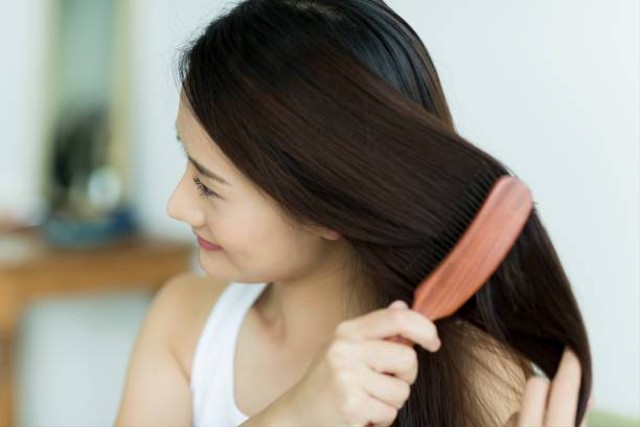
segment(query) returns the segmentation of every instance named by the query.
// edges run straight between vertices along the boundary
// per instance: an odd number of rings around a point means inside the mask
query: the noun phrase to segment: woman
[[[191,226],[200,243],[199,261],[212,282],[229,283],[212,303],[194,351],[189,400],[195,425],[315,425],[436,426],[583,425],[591,386],[591,358],[584,323],[560,261],[534,207],[524,229],[502,264],[480,290],[452,316],[433,322],[409,309],[415,288],[446,255],[466,226],[459,213],[477,207],[486,194],[473,194],[476,181],[508,174],[504,165],[457,134],[434,65],[416,33],[381,0],[247,0],[215,19],[184,53],[180,67],[181,97],[176,127],[188,158],[187,169],[168,204],[169,215]],[[127,385],[118,424],[126,426],[129,416],[134,386]],[[400,334],[420,345],[411,348],[384,339]],[[541,368],[554,383],[533,376],[531,361]],[[130,365],[130,378],[135,375],[137,362]]]

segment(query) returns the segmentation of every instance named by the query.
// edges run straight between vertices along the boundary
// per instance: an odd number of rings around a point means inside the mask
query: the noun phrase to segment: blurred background
[[[185,161],[175,140],[174,123],[178,104],[177,51],[212,18],[236,2],[191,0],[0,0],[0,169],[0,426],[109,426],[114,422],[134,341],[153,293],[170,277],[185,270],[200,274],[190,228],[167,217],[166,203],[183,170]],[[593,355],[595,408],[590,425],[640,425],[640,3],[635,0],[578,0],[522,2],[503,0],[476,1],[386,0],[418,32],[434,60],[461,134],[505,163],[531,187],[539,211],[572,282],[590,336]]]

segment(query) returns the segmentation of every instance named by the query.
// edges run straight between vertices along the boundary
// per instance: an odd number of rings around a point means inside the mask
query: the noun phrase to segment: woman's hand
[[[338,325],[331,340],[318,354],[301,380],[285,393],[282,400],[293,423],[297,425],[330,426],[365,426],[371,423],[376,426],[390,426],[396,418],[398,410],[403,406],[410,394],[410,387],[416,379],[418,370],[417,354],[413,346],[384,339],[398,335],[420,345],[427,350],[434,352],[441,348],[435,325],[423,315],[410,309],[401,301],[396,301],[388,307],[343,322]]]
[[[581,378],[581,368],[577,356],[567,347],[564,352],[556,376],[550,384],[545,378],[534,376],[527,381],[521,409],[510,417],[504,427],[511,427],[566,426],[571,427],[575,425],[575,416],[577,409],[578,396]],[[590,398],[580,427],[587,427],[587,416],[594,400]]]

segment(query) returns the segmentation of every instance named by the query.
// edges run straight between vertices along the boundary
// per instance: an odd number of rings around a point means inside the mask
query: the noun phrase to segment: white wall
[[[113,294],[99,294],[61,298],[32,304],[25,314],[19,341],[17,345],[18,358],[17,426],[43,427],[58,426],[101,427],[113,425],[120,402],[121,393],[132,347],[151,299],[150,295],[143,293],[122,293]]]
[[[390,2],[418,33],[434,58],[461,134],[504,162],[531,187],[539,212],[560,255],[584,315],[592,346],[596,405],[636,416],[640,414],[640,67],[639,2],[630,0],[590,1],[578,0],[521,2],[460,0],[448,2],[398,0]]]
[[[156,0],[140,0],[132,3],[132,11],[135,24],[132,33],[134,41],[132,48],[133,60],[132,69],[132,103],[133,139],[136,143],[133,154],[135,180],[137,187],[133,194],[138,194],[136,207],[145,229],[150,232],[175,237],[193,238],[190,228],[169,218],[166,213],[166,204],[185,167],[184,157],[175,139],[175,122],[178,106],[179,87],[177,71],[178,49],[198,34],[203,26],[214,17],[223,4],[219,1],[192,0],[188,1]]]
[[[458,0],[454,2],[391,0],[387,2],[416,29],[434,58],[461,134],[502,160],[531,186],[542,217],[575,289],[590,335],[594,360],[594,387],[597,406],[640,417],[640,271],[640,187],[640,124],[638,2],[633,0],[586,1],[580,0],[522,2]],[[95,300],[74,300],[74,309],[60,302],[35,306],[26,318],[24,372],[39,372],[25,377],[23,388],[32,401],[25,403],[25,411],[37,403],[42,410],[28,414],[29,425],[51,425],[52,420],[98,425],[112,422],[105,416],[119,398],[121,383],[110,380],[123,375],[122,364],[147,303],[134,299],[137,309],[116,299],[104,299],[104,310],[93,312]],[[188,228],[167,218],[165,204],[185,165],[173,136],[178,93],[173,75],[177,48],[225,3],[218,1],[137,0],[133,3],[133,36],[132,93],[134,177],[137,208],[147,231],[157,234],[191,238]],[[30,74],[21,75],[38,63],[39,40],[24,29],[40,21],[33,1],[1,3],[0,16],[13,15],[11,27],[0,26],[0,46],[11,51],[12,67],[3,67],[0,89],[11,103],[0,103],[0,116],[5,133],[21,144],[0,143],[0,206],[12,190],[7,180],[18,182],[38,172],[28,166],[34,140],[30,122],[24,118],[31,111],[39,111],[37,97],[19,95],[32,93]],[[63,381],[53,375],[72,356],[78,365],[92,360],[95,346],[111,348],[117,359],[111,365],[95,366],[94,376],[101,386],[104,405],[90,401],[79,378]],[[71,315],[87,328],[53,330],[46,325],[63,325]],[[116,322],[120,332],[110,331],[107,343],[99,331]],[[74,400],[83,404],[64,409],[52,404]],[[15,167],[6,160],[9,154],[27,167]],[[54,349],[75,347],[74,355]],[[36,390],[49,390],[50,394],[36,394]],[[18,54],[13,46],[25,44]]]
[[[0,128],[2,132],[0,139],[0,212],[9,206],[21,212],[38,207],[41,202],[38,197],[42,140],[44,106],[40,98],[45,86],[45,77],[42,72],[46,59],[45,53],[48,10],[46,3],[40,0],[23,0],[19,1],[0,1]]]

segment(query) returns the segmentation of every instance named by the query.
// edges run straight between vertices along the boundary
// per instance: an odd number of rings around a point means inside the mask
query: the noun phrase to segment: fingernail
[[[406,308],[409,306],[402,300],[396,300],[388,307],[393,308]]]

